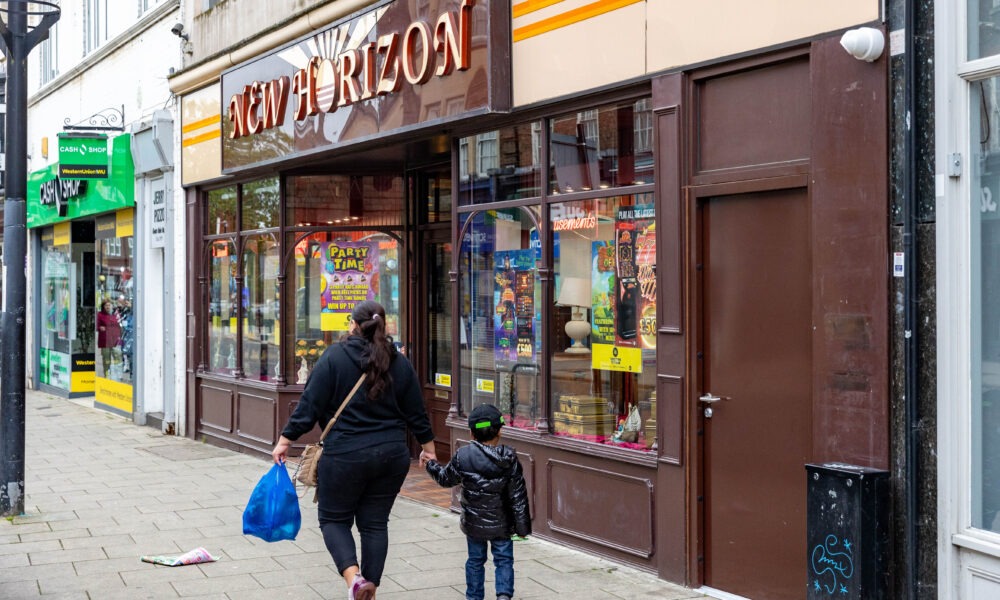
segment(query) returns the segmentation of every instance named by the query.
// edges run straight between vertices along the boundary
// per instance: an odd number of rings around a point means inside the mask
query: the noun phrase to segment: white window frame
[[[84,54],[89,55],[102,46],[109,38],[109,21],[108,0],[86,0],[84,14]]]
[[[972,377],[976,350],[973,345],[978,337],[972,329],[973,303],[977,301],[972,274],[979,268],[979,257],[973,255],[976,232],[972,232],[972,116],[970,112],[976,81],[1000,76],[1000,54],[968,61],[967,0],[955,2],[935,2],[935,171],[937,211],[936,219],[937,369],[937,432],[938,588],[945,597],[971,597],[976,572],[1000,578],[1000,534],[973,527],[972,428],[974,393],[977,386]],[[955,155],[961,157],[960,172],[953,176],[950,166]]]
[[[496,169],[499,165],[499,146],[498,131],[495,130],[476,134],[476,170],[479,175],[487,175],[490,169]]]
[[[41,42],[39,50],[40,78],[39,83],[43,85],[57,78],[59,74],[58,46],[59,34],[59,27],[57,21],[49,30],[47,38]]]

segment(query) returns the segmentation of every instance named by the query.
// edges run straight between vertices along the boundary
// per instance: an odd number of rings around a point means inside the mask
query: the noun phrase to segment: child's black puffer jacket
[[[470,537],[484,540],[508,539],[514,534],[526,536],[531,534],[531,524],[527,491],[522,468],[514,449],[504,445],[488,446],[474,441],[458,450],[447,465],[443,466],[436,461],[429,461],[426,468],[429,473],[441,485],[447,488],[462,483],[462,506],[461,527],[463,532]]]

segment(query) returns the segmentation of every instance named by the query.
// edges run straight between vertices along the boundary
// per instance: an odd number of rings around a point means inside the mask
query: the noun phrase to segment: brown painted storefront
[[[483,315],[465,311],[464,283],[470,279],[463,246],[478,214],[523,211],[525,224],[512,239],[526,249],[537,235],[538,327],[533,396],[527,418],[504,429],[505,442],[516,446],[527,475],[536,535],[655,572],[664,579],[755,598],[799,598],[807,584],[805,463],[836,461],[880,468],[888,467],[887,58],[864,64],[844,53],[835,34],[770,51],[671,72],[512,112],[498,97],[452,119],[415,117],[400,129],[363,131],[354,138],[324,139],[306,151],[263,150],[264,159],[228,166],[229,179],[188,191],[191,230],[205,232],[212,224],[205,206],[211,191],[234,185],[238,199],[261,177],[275,177],[278,193],[278,321],[294,324],[296,295],[294,246],[319,231],[349,235],[353,226],[293,223],[289,213],[299,178],[336,176],[374,178],[358,188],[367,194],[380,176],[397,178],[401,209],[399,221],[369,222],[363,230],[389,235],[400,244],[400,336],[421,376],[442,456],[470,440],[463,416],[477,394],[503,395],[502,376],[488,384],[473,378],[464,353]],[[644,449],[558,434],[555,414],[574,383],[599,377],[589,360],[567,352],[561,331],[569,312],[559,308],[552,214],[572,203],[597,202],[612,194],[652,199],[657,236],[652,388],[657,407],[643,416],[653,421]],[[651,178],[624,188],[552,190],[548,168],[534,194],[469,200],[464,165],[468,144],[491,140],[485,132],[537,131],[541,165],[551,165],[558,119],[599,106],[647,103],[652,123]],[[276,376],[251,380],[237,355],[230,373],[212,372],[212,250],[227,234],[217,232],[189,239],[190,264],[200,265],[190,282],[188,431],[215,444],[260,454],[269,451],[300,392],[292,326],[283,327]],[[493,92],[510,80],[501,59],[484,76]],[[400,114],[417,114],[421,101],[407,92],[398,97]],[[351,215],[352,196],[329,196]],[[648,403],[626,382],[621,392]],[[498,134],[500,150],[517,139]],[[279,76],[261,72],[261,82]]]

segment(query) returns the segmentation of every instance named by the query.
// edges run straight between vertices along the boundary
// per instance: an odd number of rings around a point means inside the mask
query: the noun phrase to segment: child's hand
[[[429,452],[423,449],[419,456],[419,464],[421,468],[424,468],[430,460],[437,460],[436,454],[433,452]]]

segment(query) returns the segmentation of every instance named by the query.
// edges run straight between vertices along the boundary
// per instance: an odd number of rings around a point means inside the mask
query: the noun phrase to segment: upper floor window
[[[40,44],[40,64],[41,68],[40,79],[40,83],[44,84],[54,79],[59,74],[58,67],[58,24],[54,24],[48,32],[48,37]]]
[[[108,29],[108,0],[86,0],[84,23],[84,42],[85,44],[84,53],[89,54],[106,42],[109,36]]]
[[[478,173],[488,174],[491,169],[495,169],[498,165],[497,140],[497,132],[493,131],[477,135],[476,138],[477,145],[476,149],[477,169]]]
[[[968,28],[968,60],[975,60],[993,55],[1000,54],[1000,0],[967,0],[968,4],[967,18]]]
[[[634,137],[635,153],[648,152],[652,149],[652,123],[651,98],[645,98],[635,102],[634,115]]]
[[[161,4],[163,0],[138,0],[139,6],[139,16],[151,9]]]

